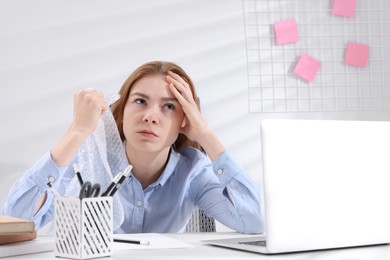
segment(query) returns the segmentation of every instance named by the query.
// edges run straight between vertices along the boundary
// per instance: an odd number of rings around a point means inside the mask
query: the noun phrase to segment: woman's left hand
[[[169,84],[170,89],[181,105],[184,113],[185,113],[185,126],[182,128],[181,133],[187,136],[190,140],[197,142],[205,151],[208,156],[214,161],[226,150],[218,138],[208,125],[206,121],[200,112],[199,108],[192,94],[189,84],[181,77],[179,75],[172,72],[169,72],[166,79]]]
[[[198,106],[195,100],[191,91],[188,83],[181,77],[177,73],[169,72],[166,79],[169,84],[170,89],[181,105],[185,116],[185,125],[180,132],[187,136],[190,140],[198,142],[206,135],[211,131],[207,123],[204,118],[199,111]]]

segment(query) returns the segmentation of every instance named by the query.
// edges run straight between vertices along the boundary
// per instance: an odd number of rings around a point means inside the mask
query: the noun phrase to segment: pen
[[[106,190],[106,191],[103,192],[101,196],[108,196],[112,191],[116,185],[121,179],[122,177],[127,171],[127,169],[129,173],[132,168],[132,167],[130,164],[125,170],[123,173],[119,173],[115,176],[110,184]],[[123,180],[122,181],[123,183]]]
[[[81,174],[78,167],[76,163],[73,164],[74,171],[76,174],[79,181],[81,187],[83,184],[83,180],[81,176]]]
[[[150,242],[145,240],[136,240],[120,239],[115,239],[114,237],[113,241],[115,242],[128,243],[133,244],[146,245],[150,245]]]
[[[120,179],[122,177],[123,173],[119,172],[121,173],[119,173],[115,176],[110,184],[106,190],[106,191],[103,192],[101,196],[107,196],[112,190],[116,184]]]
[[[53,183],[49,182],[47,183],[48,187],[49,187],[56,198],[60,198],[61,196],[52,184]]]
[[[129,175],[132,168],[132,167],[130,164],[125,170],[119,180],[114,186],[113,188],[108,195],[111,196],[113,196],[117,191],[120,187],[123,182],[128,176]]]

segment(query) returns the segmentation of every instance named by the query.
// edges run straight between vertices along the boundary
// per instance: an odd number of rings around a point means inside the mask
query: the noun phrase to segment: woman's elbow
[[[244,229],[241,233],[250,234],[259,234],[264,233],[264,222],[260,214],[257,216],[252,216],[249,220],[245,222]]]

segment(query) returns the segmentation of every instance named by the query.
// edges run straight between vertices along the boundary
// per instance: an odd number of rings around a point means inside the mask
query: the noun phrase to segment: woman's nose
[[[158,117],[158,112],[156,108],[150,108],[146,110],[144,115],[143,117],[143,121],[146,123],[151,123],[155,124],[159,122]]]

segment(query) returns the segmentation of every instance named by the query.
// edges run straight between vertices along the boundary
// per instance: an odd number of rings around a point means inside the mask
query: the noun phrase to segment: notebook
[[[350,247],[390,243],[390,122],[326,120],[269,119],[263,121],[261,125],[264,201],[265,235],[247,236],[243,239],[228,239],[207,241],[208,244],[269,254]]]

